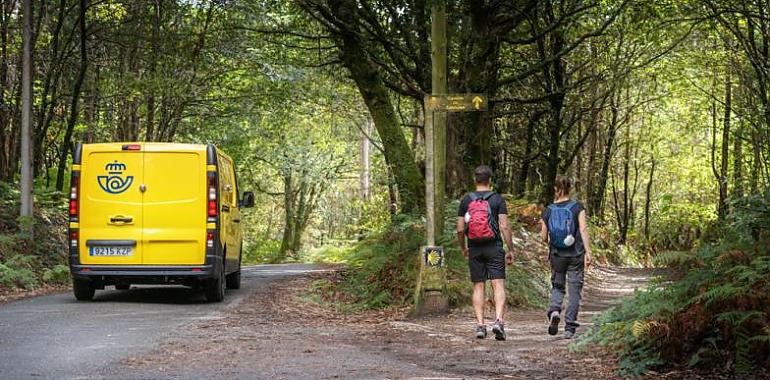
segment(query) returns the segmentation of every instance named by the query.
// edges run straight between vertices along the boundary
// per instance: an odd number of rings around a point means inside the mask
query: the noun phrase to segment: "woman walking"
[[[556,335],[561,321],[562,307],[566,289],[569,293],[569,300],[565,316],[565,328],[564,337],[568,339],[573,337],[579,324],[577,320],[584,278],[584,269],[591,266],[592,260],[590,244],[586,221],[586,213],[583,205],[578,201],[570,199],[571,182],[567,176],[558,176],[555,181],[555,201],[544,209],[541,222],[541,236],[548,244],[548,260],[550,260],[552,289],[547,316],[549,322],[548,331],[549,335]]]

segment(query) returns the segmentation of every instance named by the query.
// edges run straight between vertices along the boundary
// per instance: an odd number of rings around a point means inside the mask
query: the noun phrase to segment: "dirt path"
[[[416,319],[405,318],[405,310],[393,310],[355,315],[340,314],[311,302],[298,300],[315,281],[332,274],[316,274],[298,279],[288,280],[258,289],[235,309],[217,318],[190,326],[181,335],[170,338],[159,347],[147,354],[104,367],[98,377],[147,378],[205,378],[226,376],[232,378],[419,378],[432,377],[455,378],[552,378],[551,374],[569,371],[563,364],[567,342],[543,334],[544,318],[540,311],[517,311],[510,314],[508,323],[511,339],[499,343],[491,339],[481,341],[471,338],[472,324],[469,311],[462,311],[448,316]],[[628,270],[617,273],[600,269],[601,276],[613,291],[596,291],[589,287],[586,296],[586,309],[595,311],[604,308],[608,300],[627,292],[632,285],[623,280],[633,277]]]
[[[351,315],[337,313],[328,308],[299,298],[312,292],[315,281],[334,274],[316,274],[260,288],[233,310],[221,317],[193,325],[147,354],[104,367],[99,376],[104,378],[191,379],[215,378],[260,379],[315,379],[465,378],[472,379],[617,379],[612,361],[599,353],[569,353],[567,340],[547,335],[544,311],[511,311],[507,319],[508,340],[500,343],[492,338],[480,341],[472,337],[473,326],[471,310],[461,310],[447,316],[423,318],[405,318],[405,310],[391,310]],[[581,319],[585,328],[591,317],[648,280],[654,273],[650,270],[596,268],[588,279]],[[698,378],[692,374],[669,374],[666,378]]]

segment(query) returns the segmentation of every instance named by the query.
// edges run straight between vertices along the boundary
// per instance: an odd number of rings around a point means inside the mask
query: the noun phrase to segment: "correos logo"
[[[104,167],[108,175],[97,176],[98,183],[102,190],[111,194],[119,194],[124,192],[131,186],[134,176],[123,176],[123,172],[127,169],[126,165],[115,160],[113,163],[109,163]]]

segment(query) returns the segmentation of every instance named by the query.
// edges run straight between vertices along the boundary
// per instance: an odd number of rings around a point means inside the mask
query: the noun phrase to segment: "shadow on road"
[[[168,304],[178,304],[183,305],[207,303],[202,291],[186,287],[172,286],[155,286],[151,287],[145,287],[133,288],[129,290],[109,290],[100,292],[98,291],[92,302],[141,303]]]

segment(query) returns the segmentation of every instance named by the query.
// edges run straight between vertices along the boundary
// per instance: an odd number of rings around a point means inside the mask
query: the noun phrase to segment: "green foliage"
[[[30,290],[35,288],[38,284],[38,279],[34,272],[28,268],[15,266],[13,263],[0,263],[0,285],[8,289],[21,288]]]
[[[377,308],[393,305],[401,305],[410,302],[415,285],[418,266],[417,260],[419,248],[423,242],[424,229],[422,220],[409,215],[399,215],[392,225],[380,233],[376,233],[358,243],[350,252],[350,256],[347,260],[348,265],[343,274],[340,290],[349,297],[351,302],[366,308]]]
[[[316,263],[346,263],[349,256],[351,248],[349,242],[345,242],[341,245],[327,245],[310,251],[304,261]]]
[[[694,248],[703,234],[708,232],[711,226],[716,220],[716,210],[714,206],[706,205],[699,203],[668,203],[665,196],[662,202],[662,207],[651,221],[650,228],[650,239],[649,244],[653,245],[656,251],[685,251]]]
[[[638,376],[653,368],[681,365],[705,367],[728,363],[728,367],[718,368],[746,372],[761,366],[767,370],[770,357],[770,304],[767,299],[770,292],[770,258],[767,241],[770,231],[767,224],[767,207],[770,203],[770,198],[766,195],[736,202],[741,203],[751,202],[751,207],[734,207],[727,224],[704,240],[697,252],[672,252],[658,257],[658,262],[672,267],[674,282],[659,281],[599,316],[595,324],[573,348],[582,349],[595,342],[618,354],[621,372]]]
[[[326,297],[336,300],[343,300],[355,308],[375,308],[406,305],[412,303],[419,267],[419,249],[424,243],[424,218],[400,213],[392,223],[380,232],[374,232],[350,248],[329,248],[319,251],[318,256],[335,258],[336,262],[344,262],[348,264],[339,278],[339,283],[333,288],[337,295]],[[548,288],[547,269],[538,262],[518,262],[507,268],[506,286],[509,304],[518,307],[542,306],[546,298]],[[448,217],[444,232],[437,242],[444,248],[448,275],[447,292],[451,306],[469,306],[472,286],[469,278],[467,262],[460,251],[455,239],[453,219]],[[447,207],[447,215],[452,215],[457,206],[456,201]]]
[[[256,240],[248,245],[244,244],[244,248],[242,260],[245,265],[252,264],[263,264],[280,262],[285,258],[281,255],[280,250],[281,241],[276,239],[265,239],[263,240]]]
[[[40,188],[36,192],[37,207],[34,218],[18,218],[16,214],[18,212],[17,193],[15,188],[0,182],[0,217],[0,290],[12,290],[16,288],[33,289],[44,283],[65,284],[69,281],[69,269],[66,265],[67,246],[65,241],[66,219],[66,200],[62,198],[60,193],[46,191]],[[28,234],[29,228],[33,229],[33,239]]]
[[[62,285],[68,283],[70,280],[70,272],[69,267],[65,265],[58,264],[52,268],[47,268],[43,271],[42,280],[47,283],[53,283]]]

